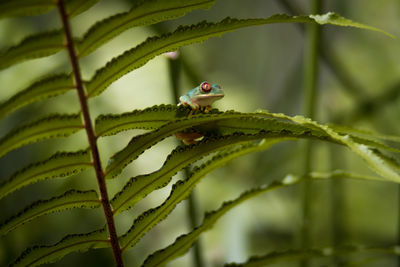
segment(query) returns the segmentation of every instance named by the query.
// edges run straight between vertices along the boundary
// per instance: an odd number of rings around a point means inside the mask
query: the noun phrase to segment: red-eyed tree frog
[[[197,87],[193,89],[189,92],[179,98],[180,104],[178,105],[188,105],[192,108],[192,112],[195,113],[200,109],[203,108],[206,113],[210,111],[212,103],[224,97],[224,92],[222,88],[217,84],[212,84],[204,81]]]
[[[222,88],[217,84],[212,84],[204,81],[197,87],[193,89],[189,92],[179,98],[180,103],[178,105],[190,106],[192,110],[190,111],[189,116],[204,108],[204,112],[208,112],[212,109],[211,106],[215,101],[220,99],[224,97],[224,92]],[[181,140],[186,144],[191,144],[195,143],[205,135],[201,133],[195,132],[190,130],[186,130],[186,131],[174,134],[176,137]]]

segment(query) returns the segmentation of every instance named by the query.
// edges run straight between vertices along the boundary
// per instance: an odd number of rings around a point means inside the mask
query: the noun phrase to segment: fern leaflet
[[[140,239],[144,235],[154,226],[168,216],[179,202],[187,198],[191,192],[204,176],[215,169],[224,165],[233,159],[245,154],[268,149],[273,144],[283,140],[278,139],[267,140],[269,141],[264,140],[260,142],[250,142],[235,148],[228,152],[223,152],[219,153],[201,166],[194,169],[191,176],[186,181],[179,181],[175,184],[174,184],[170,195],[166,201],[160,206],[145,212],[136,219],[129,231],[120,238],[120,242],[123,250],[127,249],[135,245]],[[120,211],[125,208],[121,207]]]
[[[46,160],[28,165],[28,166],[15,173],[7,180],[0,184],[0,199],[13,192],[27,185],[43,180],[52,178],[72,176],[89,168],[92,166],[89,150],[82,150],[84,151],[72,152],[60,152],[55,154]]]
[[[79,234],[69,235],[65,237],[60,241],[54,245],[46,246],[34,246],[26,250],[22,253],[18,259],[16,259],[12,266],[37,266],[48,263],[52,263],[57,261],[66,255],[72,252],[84,252],[90,249],[106,248],[110,246],[108,238],[106,229],[105,228],[88,233],[84,234]]]
[[[33,122],[18,127],[9,132],[7,135],[0,139],[0,157],[15,149],[25,145],[41,141],[46,139],[66,137],[84,128],[83,127],[80,114],[65,115],[57,114],[53,114]]]
[[[42,79],[34,83],[27,88],[16,94],[6,101],[0,105],[0,118],[5,116],[10,113],[28,104],[50,98],[65,93],[74,88],[73,80],[71,75],[63,74],[59,74],[61,75],[56,75]]]
[[[33,35],[26,38],[17,45],[11,47],[4,51],[0,53],[0,58],[2,59],[0,62],[0,70],[10,67],[12,65],[31,59],[39,58],[49,56],[58,52],[62,50],[64,47],[63,39],[64,37],[63,31],[59,30],[53,30],[55,31],[46,32]]]
[[[146,1],[138,1],[129,11],[111,16],[97,23],[89,29],[78,43],[78,52],[80,57],[86,56],[105,43],[129,28],[154,24],[163,21],[180,17],[191,11],[198,9],[206,9],[213,5],[217,0],[171,0],[167,1],[159,0],[148,0]]]
[[[40,216],[55,212],[59,212],[65,210],[75,208],[83,208],[92,209],[100,206],[99,198],[98,197],[96,191],[92,190],[88,191],[78,191],[73,189],[66,192],[62,195],[46,200],[40,200],[33,203],[17,214],[11,217],[5,221],[0,225],[0,236],[4,235],[22,225]]]

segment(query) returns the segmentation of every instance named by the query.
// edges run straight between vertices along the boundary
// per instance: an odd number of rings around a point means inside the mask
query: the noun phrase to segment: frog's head
[[[224,97],[224,92],[222,88],[217,84],[212,84],[205,81],[204,80],[196,89],[191,96],[191,101],[196,104],[200,106],[209,106],[214,102]]]

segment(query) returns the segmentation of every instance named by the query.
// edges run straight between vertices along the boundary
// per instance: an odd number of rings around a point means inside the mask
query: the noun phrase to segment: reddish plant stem
[[[81,74],[78,61],[75,50],[68,18],[63,0],[58,0],[58,7],[65,32],[66,40],[66,45],[71,63],[76,87],[84,120],[84,124],[92,154],[93,162],[101,197],[101,201],[108,227],[109,235],[115,261],[118,267],[123,267],[122,252],[119,244],[115,226],[113,216],[113,212],[110,205],[105,180],[104,173],[102,168],[95,136],[90,116],[87,99],[83,85]]]

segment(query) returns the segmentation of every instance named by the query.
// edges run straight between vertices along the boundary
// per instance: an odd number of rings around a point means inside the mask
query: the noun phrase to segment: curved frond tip
[[[366,145],[362,143],[358,143],[357,138],[350,135],[342,135],[326,125],[320,124],[308,118],[301,116],[296,116],[292,117],[282,114],[275,113],[259,112],[258,114],[261,116],[265,116],[279,118],[289,120],[304,126],[313,128],[322,131],[333,139],[342,144],[346,146],[353,152],[361,157],[374,172],[386,179],[400,184],[400,164],[395,160],[391,158],[386,156],[373,147],[369,146],[372,143],[370,142]]]

